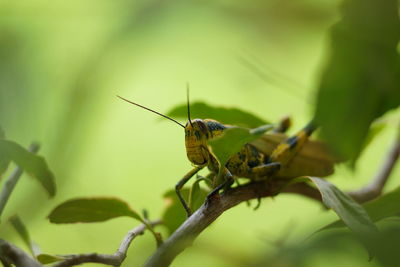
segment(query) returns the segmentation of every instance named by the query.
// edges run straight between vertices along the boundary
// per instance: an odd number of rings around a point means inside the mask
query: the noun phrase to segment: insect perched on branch
[[[187,157],[195,167],[184,176],[176,185],[176,193],[189,217],[192,212],[182,195],[180,191],[187,182],[204,167],[208,167],[210,173],[207,177],[211,179],[211,186],[212,190],[208,197],[215,195],[223,188],[229,188],[234,181],[234,177],[241,178],[247,178],[253,181],[258,181],[275,178],[288,179],[304,176],[313,176],[324,177],[333,173],[333,168],[336,161],[323,142],[308,140],[315,128],[314,124],[310,123],[293,136],[287,137],[284,133],[290,126],[290,119],[286,118],[276,126],[270,127],[271,133],[261,135],[257,139],[242,145],[236,153],[229,157],[223,165],[218,160],[210,148],[209,142],[217,139],[230,130],[238,127],[224,124],[211,119],[190,119],[189,98],[187,103],[188,122],[184,125],[170,117],[119,96],[118,97],[125,101],[157,114],[174,122],[184,128],[185,134],[185,142]]]

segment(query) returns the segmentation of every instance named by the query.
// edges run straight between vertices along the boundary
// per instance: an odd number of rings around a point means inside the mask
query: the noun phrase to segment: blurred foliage
[[[394,109],[400,105],[400,60],[397,49],[400,38],[400,24],[397,0],[391,0],[383,2],[374,0],[348,0],[343,2],[342,9],[342,18],[331,30],[331,55],[319,86],[315,116],[316,122],[322,126],[322,134],[342,158],[351,159],[353,166],[360,153],[368,133],[369,128],[374,119],[378,118],[390,109]]]
[[[277,248],[277,252],[271,255],[267,254],[260,256],[256,259],[251,260],[244,266],[269,266],[274,267],[281,266],[285,266],[289,267],[294,266],[298,267],[313,266],[322,266],[310,264],[311,261],[315,264],[330,265],[330,263],[337,264],[344,264],[344,266],[356,266],[360,258],[364,258],[364,265],[360,265],[393,267],[398,265],[400,258],[397,249],[400,244],[400,228],[397,221],[390,226],[388,226],[381,230],[379,239],[374,238],[372,242],[368,246],[374,249],[375,254],[373,260],[367,263],[367,255],[360,252],[360,244],[350,233],[341,231],[335,231],[319,235],[304,241],[299,244],[281,244]]]
[[[25,244],[29,249],[31,254],[34,256],[35,254],[35,250],[34,245],[31,239],[28,231],[26,227],[19,216],[17,215],[13,215],[13,216],[9,218],[9,222],[11,223],[15,230],[22,239]]]
[[[56,188],[55,179],[53,174],[48,167],[46,162],[42,156],[38,156],[24,148],[15,142],[7,140],[0,140],[0,171],[4,171],[7,169],[2,166],[8,166],[9,161],[13,161],[25,171],[38,180],[45,190],[46,190],[50,197],[54,197],[56,193]]]
[[[45,218],[51,208],[62,200],[90,194],[115,195],[122,198],[170,219],[169,231],[175,229],[186,216],[173,191],[166,195],[169,205],[164,212],[161,202],[162,192],[172,187],[188,167],[180,134],[167,124],[154,124],[151,116],[125,108],[114,97],[118,93],[141,103],[147,101],[165,111],[184,95],[183,85],[188,80],[193,86],[192,117],[210,117],[225,123],[252,128],[290,113],[299,124],[310,120],[309,111],[315,108],[303,99],[312,99],[311,89],[319,87],[315,117],[323,129],[323,135],[338,151],[354,161],[359,156],[368,135],[378,131],[368,130],[372,121],[399,105],[398,5],[396,1],[383,1],[256,0],[251,2],[219,0],[211,1],[111,1],[54,2],[35,0],[26,2],[4,1],[0,6],[0,140],[6,132],[15,148],[30,161],[32,157],[20,149],[36,139],[42,144],[46,163],[40,172],[48,174],[47,162],[58,180],[56,202],[48,201],[28,179],[22,179],[5,212],[9,216],[17,211],[31,232],[31,237],[40,242],[46,252],[54,254],[115,249],[121,238],[132,226],[132,220],[122,218],[102,225],[52,226]],[[252,215],[240,207],[224,215],[224,222],[214,224],[203,238],[205,243],[214,242],[228,250],[235,246],[239,248],[238,256],[257,249],[249,242],[257,242],[260,228],[279,232],[284,220],[295,220],[300,227],[296,234],[302,236],[332,219],[328,213],[314,213],[312,204],[299,199],[279,197],[279,201],[264,206]],[[352,237],[333,234],[319,242],[283,250],[275,257],[269,249],[257,264],[285,263],[289,266],[316,266],[315,253],[329,257],[348,255],[354,246]],[[388,123],[366,150],[366,155],[359,164],[358,180],[344,179],[347,173],[339,172],[332,182],[355,187],[368,180],[377,166],[393,131],[392,123]],[[377,243],[376,259],[384,264],[392,265],[397,259],[392,251],[397,248],[398,230],[382,231],[386,244]],[[215,261],[193,249],[184,253],[175,266],[224,266],[221,260]],[[138,239],[124,266],[139,266],[153,249],[154,240]],[[397,197],[383,201],[369,211],[372,220],[396,213]],[[193,207],[199,207],[206,194],[196,181],[192,189],[183,189]],[[0,236],[23,247],[8,223],[2,222]],[[331,25],[339,20],[331,32],[330,56],[326,57],[325,37]],[[216,106],[240,107],[249,110],[246,115],[236,113],[236,108],[222,110]],[[54,177],[41,182],[51,194]],[[186,105],[181,105],[176,116],[186,119]],[[323,60],[326,66],[320,83],[317,73]],[[11,171],[2,160],[0,171],[7,176]],[[43,261],[60,260],[48,254],[43,254]],[[235,114],[233,120],[225,120],[225,110]],[[362,257],[353,261],[365,267],[366,258]],[[337,266],[334,261],[324,261],[324,266]],[[344,2],[341,15],[338,11],[338,2]]]

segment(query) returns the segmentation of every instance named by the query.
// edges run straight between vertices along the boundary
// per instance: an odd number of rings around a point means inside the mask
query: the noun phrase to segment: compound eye
[[[207,127],[205,123],[201,121],[198,122],[198,123],[200,131],[204,134],[206,134],[208,130],[207,131]]]

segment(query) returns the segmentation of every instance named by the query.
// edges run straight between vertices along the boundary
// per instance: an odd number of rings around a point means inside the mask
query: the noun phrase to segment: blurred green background
[[[32,1],[3,1],[0,5],[0,123],[8,138],[26,146],[35,140],[42,144],[41,152],[56,175],[58,190],[57,198],[49,200],[36,181],[28,178],[21,179],[6,208],[4,219],[17,212],[27,224],[32,237],[46,253],[65,254],[88,252],[113,253],[125,233],[138,223],[128,218],[122,218],[103,223],[67,225],[51,225],[46,218],[52,208],[66,199],[81,196],[116,196],[127,201],[138,211],[146,208],[153,219],[160,217],[165,206],[162,197],[191,167],[185,153],[182,129],[167,120],[162,121],[153,114],[130,105],[118,99],[117,94],[164,113],[186,99],[186,81],[191,85],[191,101],[201,100],[214,105],[241,108],[268,120],[275,121],[285,115],[293,116],[295,130],[310,120],[316,86],[327,55],[328,29],[338,18],[338,1],[305,0],[233,1],[182,1],[151,0],[143,1]],[[227,212],[201,235],[194,246],[179,256],[172,266],[231,266],[241,258],[250,258],[264,252],[274,252],[276,240],[300,242],[315,230],[336,218],[332,212],[323,211],[322,206],[307,199],[291,195],[281,195],[273,199],[264,199],[260,208],[255,211],[243,204]],[[340,165],[331,181],[343,189],[353,189],[364,184],[372,177],[394,136],[395,127],[386,127],[381,135],[363,152],[355,173]],[[307,266],[334,266],[366,266],[367,254],[355,246],[353,255],[342,253],[327,263],[322,256],[311,257]],[[136,239],[123,266],[140,266],[155,248],[155,241],[147,234]],[[22,247],[22,243],[8,224],[2,223],[0,236]],[[394,188],[398,182],[392,179],[386,189]],[[400,176],[398,167],[394,176]]]

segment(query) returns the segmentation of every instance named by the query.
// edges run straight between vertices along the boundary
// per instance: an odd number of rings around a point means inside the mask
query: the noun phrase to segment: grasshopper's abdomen
[[[268,157],[262,153],[256,148],[249,144],[245,144],[239,152],[230,158],[226,165],[229,171],[234,175],[239,177],[243,177],[255,180],[264,176],[268,174],[263,172],[258,168],[255,167],[261,166],[268,163]]]

